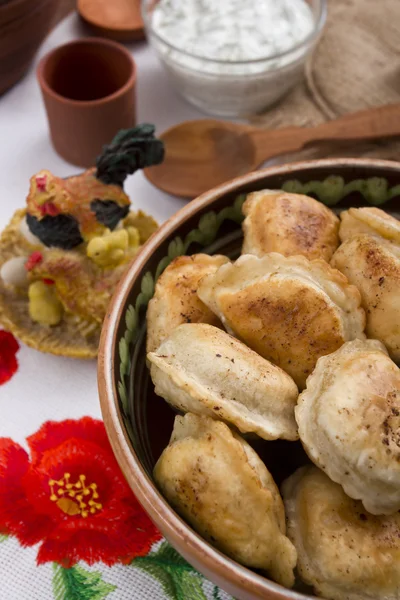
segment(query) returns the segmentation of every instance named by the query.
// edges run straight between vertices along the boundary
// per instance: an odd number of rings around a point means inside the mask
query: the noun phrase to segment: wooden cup
[[[136,105],[135,101],[136,81],[136,65],[130,53],[119,43],[97,38],[87,38],[68,43],[53,50],[42,59],[38,66],[37,75],[44,101],[48,119],[52,143],[59,155],[72,164],[82,167],[93,166],[104,145],[110,142],[118,130],[133,127],[136,122]]]

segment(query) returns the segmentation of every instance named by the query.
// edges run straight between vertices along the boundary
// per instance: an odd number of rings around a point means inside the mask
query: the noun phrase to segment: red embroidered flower
[[[16,536],[22,545],[30,546],[40,542],[37,560],[38,564],[53,561],[69,568],[81,559],[90,564],[101,561],[110,566],[119,561],[129,563],[134,557],[146,555],[152,546],[161,536],[143,510],[128,486],[114,457],[102,422],[88,417],[77,420],[45,423],[38,432],[27,439],[31,455],[31,460],[23,448],[8,438],[0,438],[0,532]]]
[[[18,363],[16,358],[16,354],[19,349],[19,345],[17,341],[11,333],[0,329],[0,385],[8,381],[18,369]]]

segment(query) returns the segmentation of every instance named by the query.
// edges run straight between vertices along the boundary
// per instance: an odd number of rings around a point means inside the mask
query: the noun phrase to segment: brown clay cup
[[[121,45],[112,41],[96,38],[88,38],[68,43],[53,50],[42,59],[38,66],[37,75],[46,108],[52,142],[55,149],[66,161],[81,167],[89,167],[95,164],[96,157],[100,154],[103,146],[111,141],[118,130],[134,126],[136,122],[136,65],[130,53]]]

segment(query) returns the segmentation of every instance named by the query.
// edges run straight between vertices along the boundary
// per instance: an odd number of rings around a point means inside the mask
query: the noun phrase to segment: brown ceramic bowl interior
[[[38,70],[38,75],[47,92],[58,96],[61,101],[75,100],[79,102],[98,101],[107,101],[109,97],[123,90],[135,78],[135,66],[129,53],[121,46],[108,41],[90,38],[61,45],[44,58]]]
[[[11,0],[4,4],[0,4],[0,95],[16,83],[24,74],[29,67],[38,48],[49,31],[54,19],[58,4],[58,0]]]
[[[239,194],[266,188],[277,189],[290,179],[306,191],[313,190],[328,201],[338,194],[337,185],[348,184],[337,208],[365,205],[377,198],[385,199],[385,210],[399,212],[400,184],[400,163],[375,160],[351,159],[335,159],[307,162],[273,167],[246,175],[212,190],[187,205],[167,221],[143,248],[118,286],[104,324],[100,347],[98,373],[100,400],[105,424],[115,455],[130,486],[154,522],[168,540],[192,565],[215,583],[240,600],[301,600],[313,598],[310,590],[298,585],[295,590],[288,590],[228,558],[205,541],[177,515],[158,491],[152,479],[152,467],[167,443],[172,429],[174,414],[165,402],[156,396],[146,368],[145,353],[145,316],[138,311],[140,321],[137,336],[129,347],[129,357],[124,358],[129,366],[125,368],[127,396],[125,405],[120,390],[122,356],[129,318],[128,306],[138,307],[148,284],[146,273],[155,273],[160,262],[177,244],[171,241],[178,236],[182,238],[198,226],[200,218],[211,210],[217,213],[230,207]],[[307,459],[298,442],[261,442],[254,446],[265,462],[278,484]],[[209,252],[224,251],[233,256],[240,251],[240,225],[226,221],[221,227],[218,237],[224,240],[222,248],[208,246]],[[201,250],[195,243],[188,250],[189,254]]]

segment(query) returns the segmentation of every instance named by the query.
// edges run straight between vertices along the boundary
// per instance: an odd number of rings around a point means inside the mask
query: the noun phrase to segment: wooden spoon
[[[224,182],[255,169],[268,159],[285,153],[297,151],[312,143],[319,141],[353,141],[370,140],[400,135],[400,104],[374,108],[347,115],[311,128],[291,127],[271,130],[234,123],[214,120],[202,120],[185,122],[173,127],[160,136],[165,144],[165,158],[162,164],[143,170],[149,181],[162,190],[177,196],[192,198]]]

